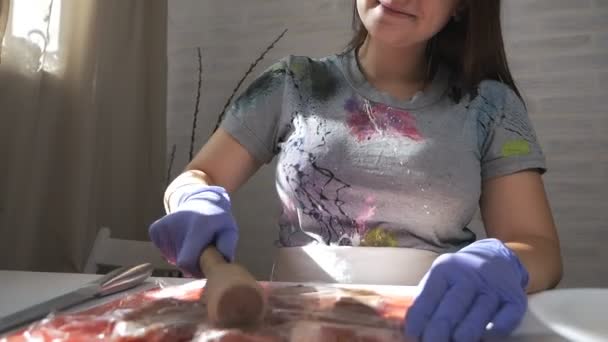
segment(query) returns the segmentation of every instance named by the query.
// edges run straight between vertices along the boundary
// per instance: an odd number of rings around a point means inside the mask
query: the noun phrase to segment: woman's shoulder
[[[312,92],[312,96],[322,96],[318,91],[329,91],[341,83],[342,74],[338,66],[338,55],[332,55],[321,57],[314,57],[298,55],[286,55],[269,68],[275,72],[278,72],[286,76],[286,80],[292,80],[298,91],[303,93]]]
[[[321,57],[314,57],[303,55],[288,54],[272,63],[268,70],[276,70],[280,69],[287,70],[297,73],[300,71],[307,71],[313,68],[324,68],[336,66],[340,55],[338,54],[329,55]]]
[[[524,102],[511,86],[503,82],[490,79],[486,79],[479,83],[474,93],[469,96],[468,101],[464,103],[471,118],[475,118],[478,122],[484,126],[507,116],[512,117],[519,117],[523,115],[527,115],[527,110]]]
[[[492,127],[505,124],[510,125],[516,130],[527,130],[527,124],[522,124],[528,121],[528,114],[524,102],[513,88],[506,83],[495,80],[484,80],[478,85],[477,94],[469,104],[468,107],[471,114],[475,117],[480,128],[480,132],[485,135],[489,134]]]
[[[475,102],[498,109],[513,108],[521,109],[525,108],[524,102],[511,86],[503,82],[491,79],[486,79],[479,83],[476,94],[472,102]]]

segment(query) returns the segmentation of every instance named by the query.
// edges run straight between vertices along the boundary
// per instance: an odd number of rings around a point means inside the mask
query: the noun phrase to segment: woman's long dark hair
[[[507,85],[521,98],[520,93],[515,84],[508,66],[503,40],[500,16],[501,0],[462,0],[462,6],[457,19],[452,18],[445,27],[430,40],[427,47],[427,57],[431,64],[429,70],[436,70],[440,63],[447,65],[455,73],[453,95],[458,102],[465,95],[475,96],[479,83],[484,80],[494,80],[499,81]],[[368,33],[360,18],[354,0],[353,27],[355,33],[346,50],[350,51],[358,49],[366,40]]]

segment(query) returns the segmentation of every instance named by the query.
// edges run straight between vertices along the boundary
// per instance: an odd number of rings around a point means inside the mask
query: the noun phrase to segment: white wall
[[[545,178],[562,239],[566,270],[563,286],[608,286],[608,234],[608,157],[605,153],[608,147],[608,0],[505,0],[504,5],[504,25],[508,51],[513,72],[527,99],[531,115],[547,155],[550,171]],[[177,146],[174,175],[186,164],[198,78],[197,47],[202,48],[203,78],[196,150],[205,142],[227,97],[250,64],[283,29],[290,29],[286,35],[259,65],[245,83],[275,60],[288,54],[321,56],[340,51],[350,36],[351,0],[222,0],[170,0],[169,5],[169,48],[168,144]],[[275,217],[278,210],[273,182],[274,170],[271,166],[263,169],[235,198],[235,210],[242,231],[239,255],[241,261],[259,276],[266,277],[269,273],[273,241],[276,235]]]

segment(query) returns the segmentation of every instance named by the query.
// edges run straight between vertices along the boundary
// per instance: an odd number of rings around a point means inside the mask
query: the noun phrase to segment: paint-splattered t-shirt
[[[283,210],[279,222],[278,245],[289,247],[316,244],[351,246],[387,246],[417,248],[440,252],[456,249],[475,240],[475,234],[467,228],[477,209],[483,180],[529,169],[545,170],[544,157],[522,101],[508,86],[495,81],[483,81],[474,97],[464,97],[457,104],[450,95],[450,71],[441,67],[428,88],[408,101],[399,100],[374,88],[364,77],[353,52],[318,59],[290,56],[272,66],[253,82],[228,111],[221,126],[258,160],[266,163],[277,157],[276,185]]]

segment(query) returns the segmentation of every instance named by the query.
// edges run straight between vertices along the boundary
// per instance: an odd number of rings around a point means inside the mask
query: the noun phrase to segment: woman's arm
[[[164,202],[167,215],[151,224],[149,228],[150,238],[166,259],[188,274],[197,277],[203,277],[199,264],[201,251],[209,245],[214,245],[227,260],[234,260],[238,239],[238,227],[232,214],[229,192],[234,192],[262,165],[252,157],[249,152],[225,131],[220,129],[211,138],[187,167],[185,171],[172,181],[165,191]]]
[[[229,134],[220,127],[186,167],[186,171],[197,171],[201,178],[206,184],[224,187],[229,193],[233,193],[241,186],[259,169],[262,164],[254,159],[250,153]]]
[[[562,263],[559,240],[545,191],[541,175],[534,171],[525,171],[510,175],[489,179],[483,183],[482,194],[480,203],[482,216],[488,237],[496,238],[502,241],[517,254],[528,271],[530,278],[527,292],[532,293],[555,287],[562,278]]]
[[[185,189],[193,184],[219,186],[224,188],[228,193],[232,194],[250,178],[260,167],[262,163],[257,161],[242,145],[223,129],[219,128],[197,154],[194,158],[187,166],[184,172],[171,182],[165,191],[164,198],[165,208],[167,213],[171,213],[178,203],[182,193],[181,189]]]

